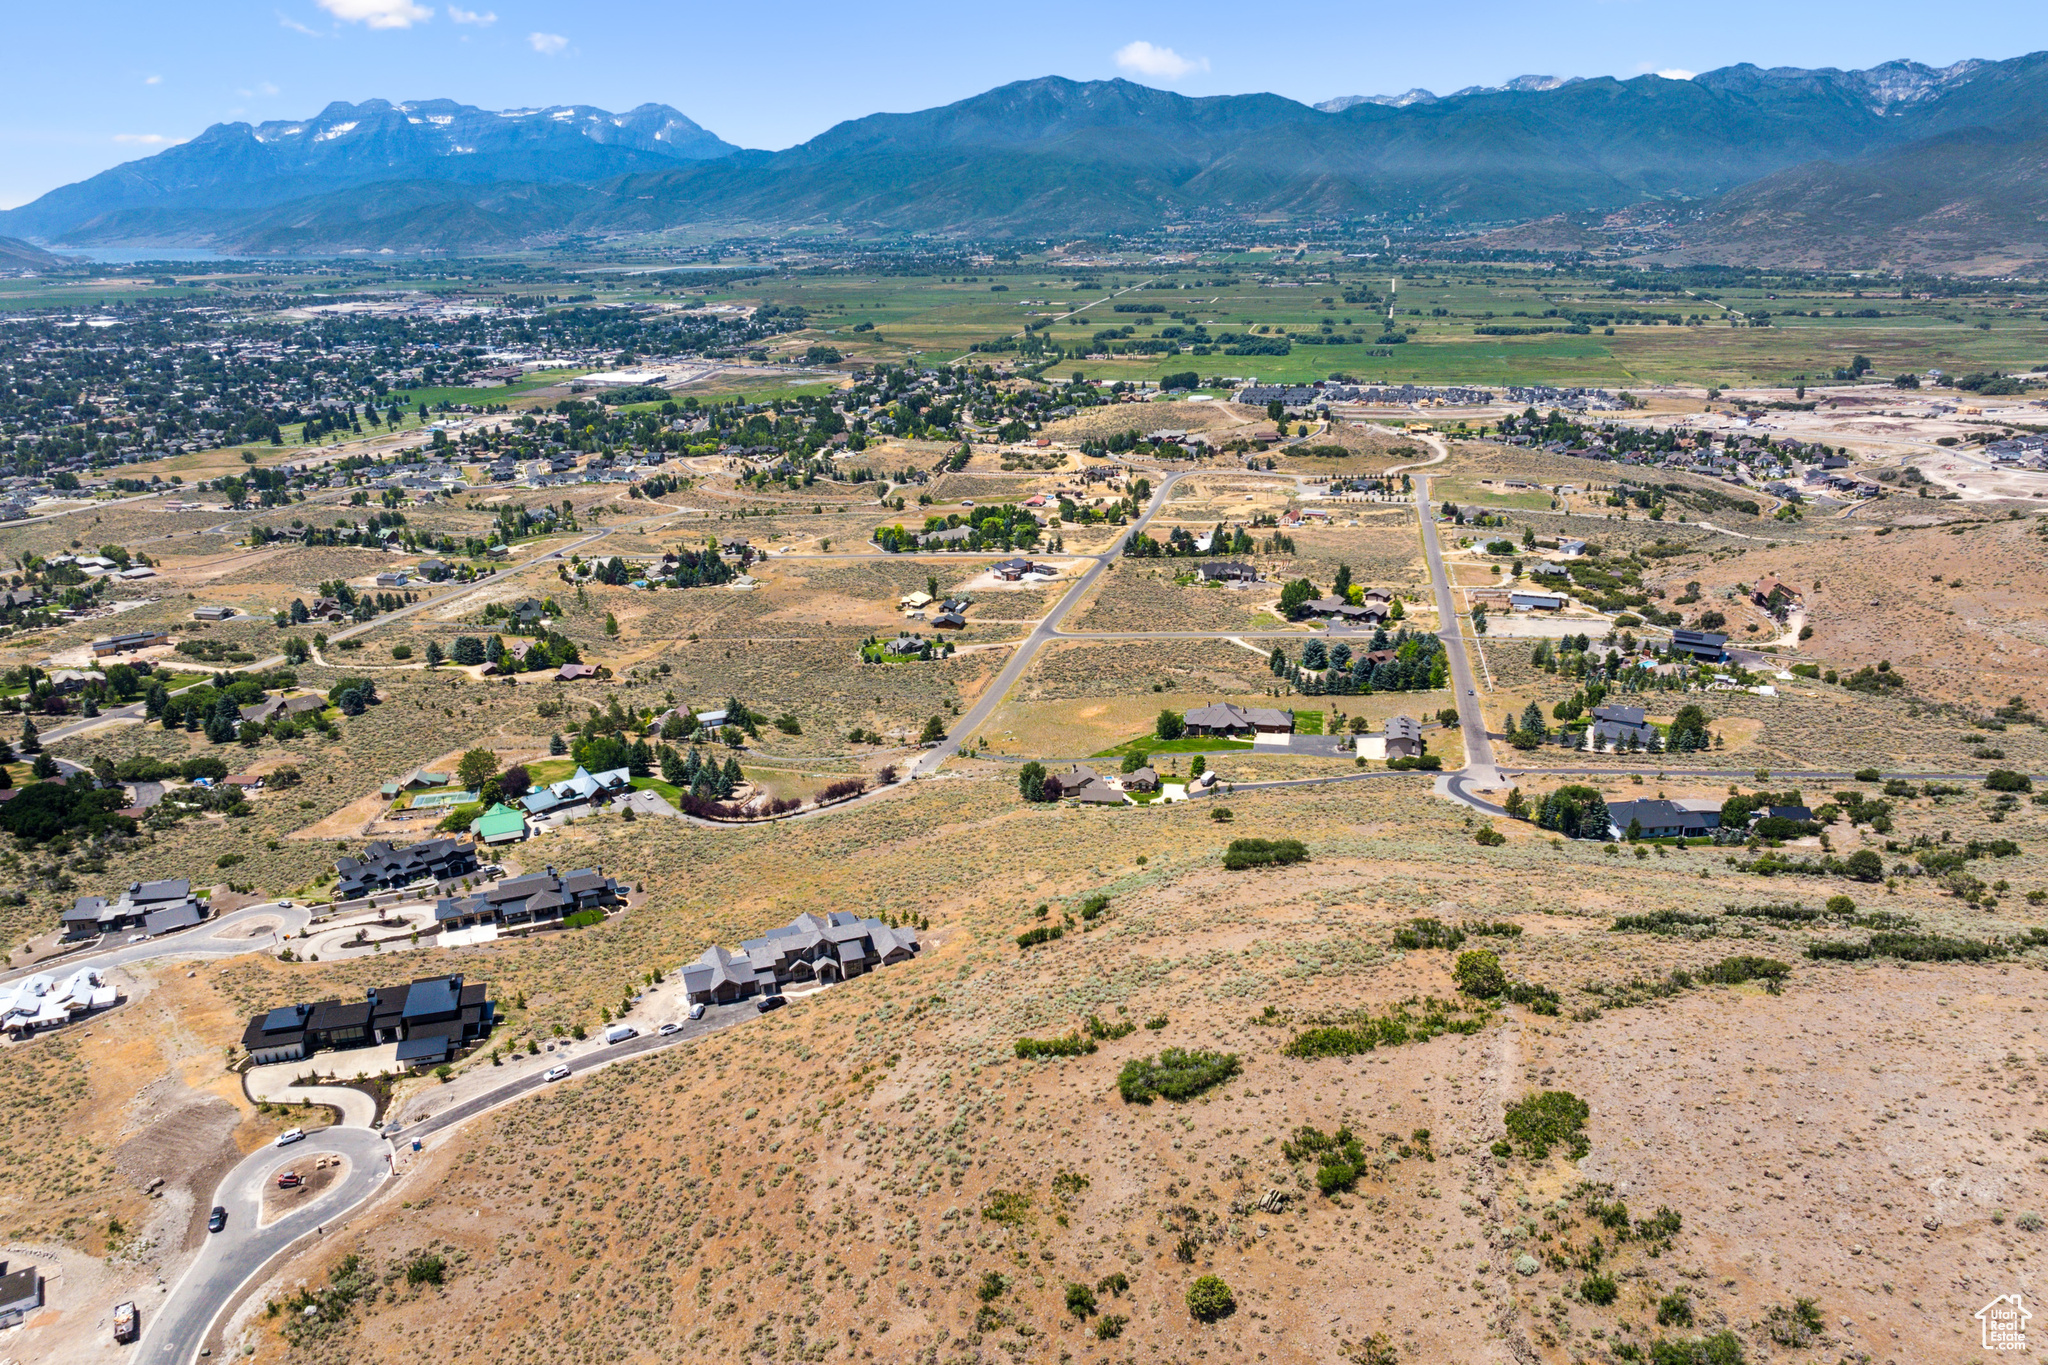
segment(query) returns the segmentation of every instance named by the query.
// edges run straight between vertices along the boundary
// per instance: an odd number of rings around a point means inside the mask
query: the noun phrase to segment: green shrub
[[[1202,1276],[1191,1284],[1186,1294],[1187,1307],[1195,1318],[1204,1322],[1213,1322],[1234,1313],[1236,1306],[1234,1295],[1227,1283],[1215,1276]]]
[[[991,1191],[981,1211],[981,1216],[988,1221],[1006,1225],[1021,1225],[1028,1216],[1031,1203],[1031,1196],[1028,1191],[1010,1191],[998,1189]]]
[[[1482,999],[1496,998],[1507,989],[1507,981],[1497,955],[1490,950],[1476,949],[1459,953],[1454,971],[1454,978],[1459,989],[1466,994]]]
[[[1258,838],[1241,838],[1230,842],[1223,859],[1223,866],[1229,870],[1243,870],[1255,867],[1298,863],[1308,858],[1308,851],[1300,841],[1292,839],[1269,840]]]
[[[446,1270],[444,1258],[437,1254],[423,1252],[413,1257],[405,1266],[405,1275],[408,1285],[432,1284],[439,1285],[444,1282]]]
[[[1989,790],[2000,792],[2028,792],[2032,790],[2032,780],[2028,776],[2013,770],[1997,769],[1988,773],[1984,781],[1984,787]]]
[[[1120,1337],[1128,1321],[1127,1316],[1116,1314],[1100,1316],[1092,1330],[1098,1340],[1107,1341]]]
[[[1881,778],[1881,772],[1874,768],[1864,768],[1856,771],[1853,775],[1856,781],[1871,783],[1878,782]]]
[[[1391,941],[1394,947],[1406,950],[1429,949],[1457,949],[1465,941],[1465,933],[1460,929],[1445,926],[1440,920],[1425,917],[1411,919],[1407,925],[1395,930]]]
[[[1505,1119],[1508,1137],[1521,1147],[1531,1161],[1546,1160],[1553,1144],[1567,1144],[1574,1159],[1582,1158],[1590,1148],[1582,1130],[1591,1112],[1586,1102],[1567,1091],[1543,1091],[1508,1107]]]
[[[1008,1287],[1008,1282],[998,1271],[990,1270],[985,1273],[976,1289],[977,1296],[981,1302],[988,1303],[1001,1296]]]
[[[1582,1283],[1579,1292],[1581,1299],[1590,1304],[1598,1306],[1606,1306],[1612,1304],[1618,1296],[1618,1283],[1612,1276],[1596,1273],[1588,1276]]]
[[[1496,847],[1502,845],[1506,842],[1505,835],[1490,826],[1485,826],[1475,832],[1474,839],[1477,844],[1488,847]]]
[[[1063,928],[1058,925],[1036,927],[1018,935],[1016,941],[1020,950],[1059,939],[1063,936]]]
[[[1702,1339],[1660,1340],[1651,1347],[1650,1365],[1744,1365],[1745,1357],[1739,1340],[1732,1331],[1724,1330]]]
[[[1464,1005],[1431,997],[1418,1001],[1403,1001],[1378,1017],[1362,1011],[1346,1024],[1305,1029],[1281,1049],[1285,1055],[1300,1058],[1358,1055],[1382,1047],[1424,1041],[1444,1033],[1475,1034],[1483,1028],[1489,1016],[1483,1008],[1468,1014]]]
[[[1730,985],[1740,984],[1753,980],[1761,980],[1774,985],[1788,976],[1791,968],[1786,964],[1772,959],[1751,955],[1739,955],[1726,958],[1700,974],[1700,980]]]
[[[1210,1051],[1167,1048],[1160,1053],[1156,1061],[1150,1056],[1132,1059],[1121,1070],[1117,1081],[1119,1093],[1126,1102],[1149,1104],[1156,1096],[1178,1101],[1188,1099],[1233,1077],[1242,1069],[1238,1055]]]
[[[1084,1319],[1097,1310],[1096,1294],[1085,1284],[1070,1282],[1065,1285],[1065,1303],[1067,1311],[1077,1317]]]
[[[1798,1298],[1790,1305],[1775,1305],[1764,1315],[1763,1326],[1772,1341],[1782,1346],[1796,1348],[1808,1346],[1824,1329],[1824,1319],[1814,1300],[1810,1298]]]
[[[1656,1320],[1658,1325],[1688,1327],[1694,1323],[1694,1313],[1690,1298],[1684,1290],[1680,1289],[1659,1298],[1656,1309]]]
[[[1014,1045],[1016,1058],[1031,1059],[1045,1057],[1070,1057],[1091,1054],[1097,1050],[1096,1040],[1074,1033],[1049,1039],[1017,1038]]]

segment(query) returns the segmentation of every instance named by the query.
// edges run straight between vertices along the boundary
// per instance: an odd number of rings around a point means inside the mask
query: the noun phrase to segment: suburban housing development
[[[793,983],[829,984],[912,959],[922,948],[916,929],[890,926],[878,920],[836,910],[823,918],[808,913],[758,938],[742,941],[737,952],[715,945],[683,970],[685,991],[693,1003],[727,1003],[759,994],[774,995]]]
[[[441,1064],[490,1033],[496,1019],[496,1004],[489,996],[486,982],[466,982],[460,974],[417,979],[395,987],[370,988],[361,1000],[332,999],[280,1006],[251,1018],[240,1042],[254,1064],[301,1060],[319,1052],[397,1043],[396,1061],[412,1067]]]

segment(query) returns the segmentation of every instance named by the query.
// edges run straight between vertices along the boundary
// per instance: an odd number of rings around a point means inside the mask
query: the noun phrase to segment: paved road
[[[573,1077],[632,1058],[690,1042],[757,1017],[760,1013],[752,1000],[727,1005],[710,1005],[701,1020],[679,1020],[681,1031],[665,1037],[651,1031],[620,1044],[608,1045],[596,1040],[581,1055],[565,1056],[559,1052],[528,1055],[507,1063],[507,1079],[486,1091],[463,1099],[408,1126],[386,1128],[386,1136],[405,1144],[438,1132],[551,1084],[541,1079],[545,1071],[557,1065],[568,1065]]]
[[[116,941],[97,951],[84,952],[0,973],[0,982],[42,972],[61,976],[87,966],[105,970],[153,960],[213,960],[271,948],[272,936],[266,933],[244,938],[235,931],[253,921],[275,917],[281,923],[276,935],[280,940],[296,934],[310,922],[311,912],[306,906],[284,907],[268,902],[233,911],[184,931],[138,943],[126,943],[127,933],[112,936]]]
[[[338,1127],[323,1130],[288,1148],[264,1147],[234,1167],[218,1189],[213,1202],[228,1209],[228,1223],[222,1232],[209,1235],[190,1267],[159,1305],[143,1305],[148,1316],[136,1359],[170,1365],[190,1365],[216,1320],[242,1287],[288,1247],[366,1201],[390,1175],[388,1144],[381,1135],[367,1129]],[[340,1181],[309,1203],[264,1228],[258,1226],[262,1190],[279,1169],[310,1167],[320,1154],[341,1154],[350,1162]]]
[[[1464,643],[1447,572],[1443,562],[1427,475],[1414,471],[1412,477],[1423,544],[1431,575],[1440,624],[1438,638],[1443,642],[1449,662],[1465,751],[1465,764],[1461,774],[1467,783],[1485,787],[1498,784],[1498,774]],[[1430,465],[1448,457],[1447,447],[1437,437],[1425,434],[1419,438],[1437,452]],[[1418,472],[1423,465],[1402,467]]]
[[[192,1264],[145,1325],[140,1360],[171,1365],[191,1365],[219,1316],[269,1263],[318,1227],[336,1228],[389,1178],[391,1143],[409,1144],[545,1087],[544,1071],[563,1063],[576,1075],[689,1042],[759,1016],[753,1001],[709,1007],[701,1020],[683,1020],[681,1031],[665,1037],[653,1032],[614,1046],[594,1041],[587,1052],[571,1057],[547,1053],[508,1064],[504,1082],[412,1124],[379,1132],[361,1127],[332,1126],[284,1149],[267,1147],[242,1160],[221,1183],[212,1201],[230,1212],[226,1230],[210,1235]],[[256,1226],[262,1191],[279,1169],[309,1166],[318,1154],[339,1152],[351,1162],[342,1180],[312,1203],[265,1228]]]
[[[1038,651],[1047,642],[1060,637],[1058,623],[1120,556],[1125,542],[1143,530],[1165,506],[1176,483],[1197,471],[1183,471],[1164,476],[1143,513],[1100,554],[1063,556],[1070,559],[1089,558],[1095,560],[1013,652],[1011,658],[975,704],[953,725],[945,738],[913,762],[911,776],[928,775],[959,752],[963,739],[975,733],[1006,697]]]

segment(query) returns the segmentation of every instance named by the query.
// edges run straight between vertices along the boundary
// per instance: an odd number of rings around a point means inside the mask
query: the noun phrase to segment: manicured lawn
[[[1249,750],[1254,747],[1251,742],[1212,737],[1188,737],[1171,741],[1160,741],[1154,735],[1131,740],[1092,755],[1097,758],[1119,757],[1132,752],[1151,754],[1223,752],[1233,750]]]
[[[1320,735],[1324,734],[1325,713],[1321,711],[1313,711],[1297,710],[1295,714],[1295,733],[1306,735]]]
[[[630,785],[637,790],[650,790],[659,794],[672,805],[680,809],[682,794],[681,789],[661,779],[652,776],[632,778]]]

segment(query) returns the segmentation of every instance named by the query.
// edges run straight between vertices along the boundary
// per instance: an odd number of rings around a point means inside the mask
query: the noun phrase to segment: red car
[[[277,1178],[277,1187],[281,1189],[295,1188],[302,1185],[302,1178],[296,1173],[289,1170],[280,1174]]]

